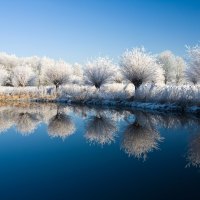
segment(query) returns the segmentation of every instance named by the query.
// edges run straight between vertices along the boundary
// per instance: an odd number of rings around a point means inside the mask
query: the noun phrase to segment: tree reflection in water
[[[62,113],[58,112],[55,116],[50,119],[48,126],[48,133],[50,136],[51,137],[61,137],[63,139],[71,135],[75,132],[75,126],[70,117],[64,113]]]
[[[103,114],[98,114],[94,116],[92,116],[90,117],[88,123],[86,127],[86,132],[85,137],[89,142],[93,143],[97,143],[102,145],[106,144],[110,144],[115,141],[115,138],[117,129],[115,121],[110,117],[107,117]]]
[[[196,133],[197,134],[194,134],[191,138],[189,142],[187,154],[186,158],[187,162],[186,168],[187,167],[193,166],[196,167],[200,167],[200,134]]]
[[[10,113],[9,111],[5,110],[1,110],[0,115],[0,133],[5,133],[8,129],[12,127],[14,123],[14,119],[11,118]]]
[[[26,113],[19,113],[15,118],[15,122],[17,131],[21,134],[24,135],[28,135],[34,132],[34,131],[37,127],[37,126],[40,121],[37,117],[37,115],[36,114]]]
[[[141,158],[145,161],[148,153],[154,151],[152,150],[158,149],[158,143],[162,141],[164,138],[160,136],[160,135],[157,130],[147,125],[141,125],[137,120],[133,123],[128,125],[125,131],[123,136],[122,147],[126,153],[130,156],[134,156],[139,159]]]
[[[55,104],[25,103],[7,103],[0,106],[0,133],[5,133],[10,127],[15,127],[18,132],[23,135],[28,135],[34,132],[40,123],[46,124],[48,133],[51,138],[60,137],[63,139],[75,133],[76,128],[72,118],[78,117],[78,120],[83,120],[86,124],[86,132],[84,136],[90,143],[96,143],[101,145],[110,144],[114,142],[116,138],[118,128],[117,125],[129,123],[122,134],[122,140],[121,147],[129,156],[133,156],[139,159],[146,160],[148,153],[153,151],[159,148],[159,143],[163,141],[164,138],[160,136],[158,130],[161,128],[166,130],[169,129],[176,129],[185,130],[192,135],[193,135],[189,141],[189,143],[186,157],[187,163],[186,167],[193,166],[200,167],[200,134],[195,134],[200,132],[200,120],[198,117],[166,113],[165,114],[151,113],[139,111],[106,109],[75,106],[71,106]]]

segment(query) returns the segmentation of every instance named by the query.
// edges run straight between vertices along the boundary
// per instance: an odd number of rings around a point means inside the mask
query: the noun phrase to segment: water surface
[[[0,106],[0,199],[123,199],[200,199],[200,121],[199,117],[167,114],[150,113],[138,111],[92,108],[76,106],[68,106],[52,104],[30,104],[6,104]]]

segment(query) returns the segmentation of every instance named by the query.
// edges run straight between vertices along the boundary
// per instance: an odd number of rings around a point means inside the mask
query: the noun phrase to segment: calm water
[[[98,109],[82,107],[70,107],[52,104],[17,104],[0,106],[0,199],[71,199],[139,199],[200,199],[200,119],[193,117],[180,116],[168,114],[164,115],[135,111],[120,111],[109,109]]]

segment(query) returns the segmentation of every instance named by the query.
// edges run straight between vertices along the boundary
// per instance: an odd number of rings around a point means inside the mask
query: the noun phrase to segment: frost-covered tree
[[[10,85],[12,85],[11,76],[14,66],[15,67],[22,64],[22,59],[12,54],[8,54],[4,52],[0,52],[0,65],[3,65],[5,70],[8,72],[8,80],[6,81],[6,85],[12,86]]]
[[[169,83],[173,83],[180,84],[183,80],[184,74],[185,62],[182,57],[176,56],[170,51],[168,50],[165,51],[159,54],[158,58],[158,62],[162,65],[163,71],[164,69],[165,84]]]
[[[164,79],[165,84],[175,82],[176,76],[176,57],[171,51],[167,50],[163,52],[158,56],[158,62],[161,64],[164,71],[164,75],[165,81]]]
[[[55,85],[57,91],[60,85],[67,84],[65,83],[69,82],[69,79],[72,72],[71,67],[71,65],[61,60],[53,63],[52,63],[44,69],[44,73],[43,75],[44,79],[47,83]]]
[[[41,83],[42,67],[42,63],[43,65],[42,61],[44,61],[46,57],[42,58],[41,58],[37,56],[33,56],[29,57],[25,57],[21,59],[23,59],[23,65],[29,65],[32,69],[35,74],[36,74],[36,78],[35,83],[38,87],[40,87],[42,83]]]
[[[185,75],[186,80],[193,83],[194,84],[196,84],[200,82],[200,46],[198,45],[197,45],[193,47],[187,47],[188,59],[187,68],[186,66]]]
[[[73,71],[70,77],[72,83],[75,84],[79,84],[79,85],[83,83],[83,72],[82,65],[78,63],[74,63],[72,67],[73,69]]]
[[[22,66],[15,66],[17,67],[13,68],[12,73],[11,80],[12,78],[12,83],[13,85],[19,87],[17,86],[23,87],[31,85],[34,85],[35,78],[36,78],[35,74],[31,68],[30,66],[26,65]]]
[[[176,56],[176,84],[179,84],[183,82],[184,78],[184,71],[186,67],[186,64],[183,58],[178,56]]]
[[[0,85],[5,85],[8,79],[8,72],[6,71],[4,66],[2,65],[0,65]]]
[[[84,74],[85,82],[90,85],[94,86],[99,89],[101,86],[113,80],[113,79],[115,72],[115,66],[112,61],[112,60],[107,57],[99,57],[91,61],[87,62],[85,67]]]
[[[139,88],[141,84],[148,82],[160,83],[163,82],[164,77],[163,76],[163,71],[160,65],[159,65],[155,56],[150,54],[151,53],[146,52],[144,48],[135,48],[131,50],[124,52],[122,56],[121,57],[120,64],[123,76],[127,80],[134,84],[136,90],[137,89]]]
[[[5,66],[6,70],[10,71],[15,67],[18,65],[21,65],[22,59],[21,59],[15,55],[11,54],[8,54],[4,52],[1,52],[0,55],[0,64]]]

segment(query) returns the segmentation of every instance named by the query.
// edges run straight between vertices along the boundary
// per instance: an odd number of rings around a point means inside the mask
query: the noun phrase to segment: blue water
[[[72,107],[52,104],[24,104],[20,105],[6,105],[0,107],[0,199],[79,199],[178,199],[200,199],[200,121],[197,117],[166,114],[159,114],[135,111],[125,111],[108,109],[90,108],[76,106]]]

